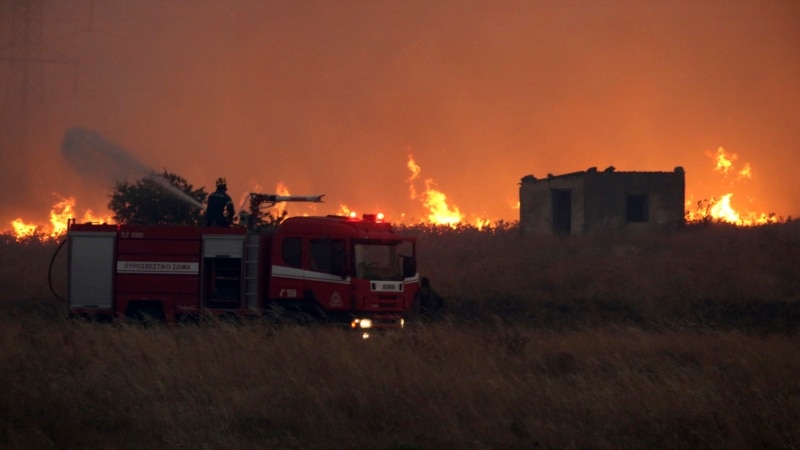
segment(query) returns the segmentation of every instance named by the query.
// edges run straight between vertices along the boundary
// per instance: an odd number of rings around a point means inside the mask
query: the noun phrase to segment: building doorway
[[[571,223],[572,201],[571,190],[567,189],[552,189],[553,221],[553,230],[555,235],[567,235],[571,234]]]

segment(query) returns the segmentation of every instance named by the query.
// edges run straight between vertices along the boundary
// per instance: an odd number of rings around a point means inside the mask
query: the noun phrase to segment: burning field
[[[395,224],[406,226],[426,225],[452,227],[474,227],[479,230],[499,225],[505,226],[516,221],[489,217],[474,206],[466,208],[453,203],[432,177],[422,177],[422,169],[413,154],[409,153],[406,166],[409,174],[407,179],[408,191],[407,204],[401,208],[395,207],[385,211],[368,211],[341,201],[336,205],[312,205],[287,207],[285,203],[275,204],[275,213],[293,215],[382,213]],[[720,147],[714,152],[705,152],[711,161],[711,170],[706,179],[717,178],[718,183],[706,182],[706,186],[714,184],[715,193],[698,196],[690,192],[686,197],[685,216],[687,223],[716,222],[745,227],[779,223],[786,220],[786,216],[773,212],[758,212],[749,207],[757,199],[747,195],[747,190],[757,182],[755,172],[749,163],[738,164],[739,156]],[[75,130],[70,130],[65,139],[64,152],[77,172],[106,180],[110,184],[128,175],[148,176],[154,172],[139,162],[129,153],[95,133],[85,130],[70,142],[70,136],[76,136]],[[18,217],[1,233],[23,239],[33,236],[42,239],[57,239],[66,232],[68,221],[106,223],[115,223],[111,212],[97,213],[89,209],[78,210],[76,197],[52,193],[57,198],[46,220]],[[239,210],[243,209],[249,192],[261,192],[262,186],[255,184],[248,191],[239,194]],[[510,214],[518,216],[519,199],[503,199]],[[291,195],[288,184],[279,180],[273,192],[280,195]],[[741,198],[742,202],[734,206],[735,192],[737,201]]]
[[[75,209],[76,205],[76,201],[74,197],[67,197],[58,199],[51,210],[49,222],[45,223],[39,222],[27,222],[20,217],[11,222],[11,229],[7,230],[4,234],[10,234],[21,240],[33,237],[38,237],[42,239],[55,239],[59,238],[67,232],[68,222],[74,220],[80,223],[92,222],[93,223],[113,223],[113,219],[108,215],[103,216],[97,215],[90,209],[84,210],[82,214],[78,214]]]

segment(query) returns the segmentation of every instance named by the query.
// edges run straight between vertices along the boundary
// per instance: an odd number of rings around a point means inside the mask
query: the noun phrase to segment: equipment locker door
[[[70,234],[68,288],[68,295],[67,300],[69,308],[86,308],[109,309],[113,307],[113,291],[114,255],[116,232],[72,232]]]
[[[203,293],[205,306],[210,308],[231,309],[238,309],[242,307],[244,278],[243,273],[243,259],[245,239],[245,235],[203,235]]]

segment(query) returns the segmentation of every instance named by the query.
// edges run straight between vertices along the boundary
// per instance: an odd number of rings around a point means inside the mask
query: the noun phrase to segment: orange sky
[[[76,197],[76,210],[106,211],[110,183],[78,172],[63,156],[59,147],[66,131],[74,126],[96,131],[148,167],[174,172],[211,192],[215,178],[225,175],[234,200],[256,188],[272,194],[280,181],[294,194],[327,194],[317,212],[334,214],[342,203],[360,212],[382,210],[390,220],[428,217],[425,206],[409,197],[409,153],[420,167],[418,191],[428,178],[466,217],[517,220],[518,180],[527,174],[543,176],[612,165],[619,170],[670,170],[679,165],[687,170],[687,196],[699,199],[734,192],[733,207],[800,217],[800,185],[794,173],[800,159],[800,1],[708,0],[699,1],[589,0],[488,1],[466,0],[314,0],[301,1],[45,0],[40,57],[78,64],[30,64],[28,71],[28,144],[18,138],[22,123],[22,64],[9,61],[22,47],[12,42],[15,19],[7,1],[0,5],[0,63],[2,190],[0,225],[19,217],[44,222],[57,195]],[[750,164],[753,179],[735,185],[715,172],[712,154],[720,147],[738,156],[736,164]]]

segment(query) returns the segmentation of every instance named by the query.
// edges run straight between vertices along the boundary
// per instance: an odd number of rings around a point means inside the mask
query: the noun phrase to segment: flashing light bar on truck
[[[383,222],[385,217],[383,213],[371,214],[366,214],[365,212],[360,220],[365,220],[363,221],[378,223]],[[352,220],[359,220],[356,211],[350,211],[347,217]]]

